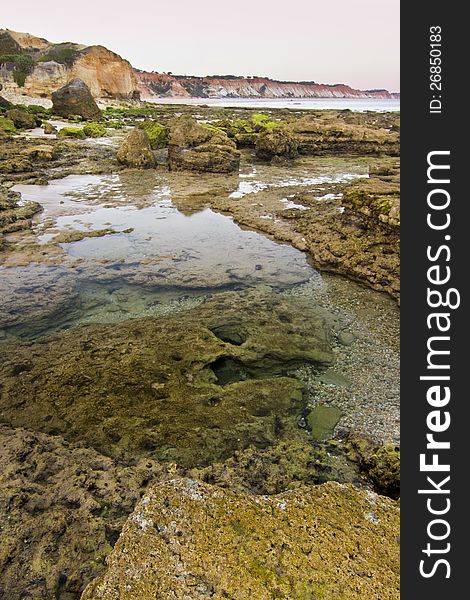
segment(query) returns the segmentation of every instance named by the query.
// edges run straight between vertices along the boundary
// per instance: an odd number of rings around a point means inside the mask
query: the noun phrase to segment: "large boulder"
[[[212,598],[250,598],[264,600],[274,598],[331,599],[335,598],[397,600],[399,596],[399,507],[395,501],[349,485],[330,483],[318,486],[305,486],[273,496],[237,493],[191,479],[176,478],[150,488],[126,522],[120,537],[108,559],[106,571],[85,589],[81,600],[148,600],[156,598],[187,598],[193,600]]]
[[[272,160],[274,157],[292,159],[298,157],[298,145],[294,136],[286,128],[279,127],[265,131],[259,135],[256,141],[256,154],[259,159]]]
[[[236,148],[235,143],[222,131],[206,125],[202,125],[190,117],[181,117],[173,121],[170,127],[169,150],[168,158],[170,170],[184,170],[219,173],[229,173],[238,171],[240,160],[240,153]]]
[[[134,128],[126,137],[121,144],[117,153],[117,158],[120,163],[129,167],[146,168],[152,168],[156,165],[155,157],[152,151],[151,144],[148,135],[145,130],[138,128]]]
[[[78,115],[86,119],[95,119],[101,117],[101,112],[96,103],[87,85],[82,80],[77,78],[56,91],[52,93],[53,111],[54,113],[66,118]]]
[[[35,116],[24,111],[16,109],[7,110],[6,117],[12,121],[17,128],[22,129],[31,129],[35,128],[37,124]]]

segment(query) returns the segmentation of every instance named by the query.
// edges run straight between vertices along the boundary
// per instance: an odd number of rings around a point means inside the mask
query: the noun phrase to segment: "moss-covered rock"
[[[78,139],[82,140],[87,138],[83,128],[71,127],[62,127],[58,133],[58,138],[65,138],[63,137],[69,138]]]
[[[272,160],[274,157],[292,159],[298,157],[298,145],[296,139],[286,127],[277,127],[268,129],[259,135],[256,141],[256,155],[260,158],[266,160]]]
[[[355,183],[348,187],[344,193],[344,202],[345,206],[369,218],[393,227],[398,227],[400,224],[400,186],[399,181],[393,180],[389,177],[389,171],[387,171],[384,176],[373,176]]]
[[[128,133],[126,137],[121,144],[117,153],[117,158],[118,162],[129,167],[142,168],[151,168],[155,167],[156,163],[155,157],[152,151],[150,140],[145,130],[136,127]]]
[[[328,331],[322,314],[307,304],[279,299],[275,293],[247,292],[220,294],[189,312],[166,318],[135,320],[112,325],[92,325],[57,334],[43,343],[10,346],[0,357],[0,374],[3,384],[0,406],[4,420],[14,426],[27,426],[48,433],[59,433],[73,441],[81,440],[105,454],[135,460],[142,456],[153,456],[156,460],[173,461],[188,467],[224,460],[235,452],[251,445],[267,447],[283,440],[305,439],[306,433],[297,424],[305,408],[302,384],[288,374],[305,363],[326,367],[332,360]]]
[[[368,473],[376,488],[380,493],[385,494],[393,498],[398,498],[400,494],[400,448],[393,445],[382,445],[370,459],[370,466]]]
[[[230,173],[238,170],[240,161],[240,154],[234,142],[229,139],[227,135],[200,124],[194,119],[190,117],[181,117],[173,121],[170,126],[169,151],[169,169],[174,170],[184,170],[220,173]]]
[[[275,496],[254,496],[222,489],[190,479],[174,479],[149,489],[129,518],[107,564],[106,572],[89,585],[82,596],[82,600],[149,600],[155,598],[255,598],[259,600],[278,598],[357,600],[372,599],[399,600],[399,511],[394,501],[350,486],[330,483],[315,487],[304,487]]]
[[[13,122],[16,128],[21,129],[30,129],[35,128],[37,124],[37,120],[35,116],[27,112],[16,109],[12,109],[6,112],[6,117]]]
[[[96,138],[105,136],[106,132],[106,128],[103,124],[95,122],[91,122],[86,124],[83,128],[86,137]]]
[[[165,126],[158,122],[154,121],[145,121],[138,126],[142,129],[147,133],[152,149],[158,149],[166,147],[168,144],[168,130]]]
[[[348,455],[351,460],[358,464],[359,468],[379,493],[387,495],[393,498],[398,498],[400,494],[400,450],[399,446],[389,444],[379,445],[371,439],[356,434],[352,434],[347,437],[345,447]]]
[[[0,137],[10,137],[18,133],[14,123],[11,119],[5,117],[0,115]]]
[[[0,426],[0,516],[2,524],[2,543],[0,549],[0,597],[7,599],[32,598],[43,599],[54,598],[77,599],[88,582],[103,571],[106,556],[110,553],[126,519],[148,484],[160,480],[163,470],[153,461],[146,459],[130,468],[81,445],[69,444],[59,437]]]

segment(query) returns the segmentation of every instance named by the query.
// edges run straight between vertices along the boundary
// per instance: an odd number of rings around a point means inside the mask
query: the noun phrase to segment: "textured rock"
[[[80,440],[105,454],[135,460],[143,456],[153,456],[156,460],[174,461],[188,467],[219,461],[248,446],[267,447],[283,439],[304,439],[306,434],[298,426],[298,419],[304,409],[303,386],[288,373],[306,362],[321,367],[332,362],[329,336],[322,313],[306,303],[281,300],[273,293],[248,292],[220,294],[188,312],[167,318],[134,320],[112,325],[92,325],[61,333],[27,346],[11,344],[0,357],[0,375],[3,385],[0,406],[4,421],[15,427],[22,426],[49,433],[60,434],[72,441]]]
[[[54,113],[66,118],[78,115],[86,119],[95,119],[101,116],[101,112],[93,98],[92,94],[86,84],[80,79],[75,79],[70,82],[52,94],[53,109]]]
[[[276,157],[292,159],[298,157],[298,146],[295,138],[286,128],[278,127],[271,130],[266,131],[260,134],[256,141],[256,154],[260,159],[270,160]]]
[[[103,569],[105,556],[111,551],[128,514],[132,511],[149,481],[159,481],[163,469],[151,460],[144,460],[132,467],[125,466],[82,446],[69,444],[59,437],[0,426],[0,511],[2,543],[0,547],[0,600],[21,600],[25,598],[70,600],[78,598],[85,585]]]
[[[173,121],[170,127],[169,150],[168,156],[170,169],[220,173],[230,173],[238,170],[240,161],[240,154],[235,145],[222,131],[199,124],[192,117],[182,117]]]
[[[5,68],[0,68],[0,79],[3,83],[6,91],[16,93],[21,92],[30,96],[43,97],[49,96],[53,91],[77,78],[84,80],[94,97],[123,99],[127,100],[138,99],[139,95],[135,74],[129,62],[102,46],[85,46],[72,43],[52,44],[46,40],[22,33],[14,32],[10,30],[0,30],[0,54],[11,55],[21,55],[26,68],[18,72],[18,66],[13,63],[6,64]]]
[[[20,204],[21,196],[19,193],[11,191],[0,185],[0,251],[6,246],[4,235],[21,229],[29,229],[31,226],[31,218],[43,208],[36,202],[28,202]],[[4,300],[2,298],[2,305]]]
[[[399,157],[399,113],[386,116],[382,125],[380,116],[372,118],[367,115],[344,115],[330,111],[324,111],[324,114],[314,113],[295,120],[288,126],[296,141],[300,153],[318,155],[345,153],[364,156],[388,154]]]
[[[185,598],[196,600],[208,597],[267,600],[274,598],[344,598],[350,600],[397,600],[399,596],[399,510],[394,501],[347,485],[329,483],[315,487],[304,487],[275,496],[252,496],[225,490],[189,479],[175,479],[149,489],[130,516],[112,553],[108,559],[106,572],[89,585],[82,596],[82,600],[138,600]]]
[[[55,126],[48,122],[45,122],[43,125],[44,134],[49,135],[57,134],[57,129]]]
[[[117,153],[117,159],[120,163],[130,167],[145,168],[150,168],[155,167],[156,163],[148,135],[145,130],[138,128],[134,128],[126,137],[121,144]]]
[[[37,124],[35,116],[26,112],[16,109],[12,109],[6,112],[6,117],[13,121],[16,127],[20,129],[30,129],[35,128]]]

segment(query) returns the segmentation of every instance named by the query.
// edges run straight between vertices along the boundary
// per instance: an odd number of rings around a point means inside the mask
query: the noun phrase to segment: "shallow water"
[[[61,232],[90,232],[109,229],[113,233],[61,244],[65,252],[63,264],[53,266],[41,265],[1,269],[0,292],[5,301],[0,320],[3,330],[28,338],[28,329],[33,337],[66,324],[94,321],[114,321],[120,318],[164,313],[167,303],[172,309],[187,305],[189,297],[197,298],[221,290],[269,285],[279,289],[306,281],[318,275],[308,263],[306,255],[288,245],[275,242],[255,232],[241,229],[230,217],[205,209],[182,212],[173,205],[167,177],[152,173],[131,173],[117,175],[95,176],[71,176],[52,182],[48,186],[18,185],[14,188],[21,192],[24,201],[35,200],[45,207],[35,227],[39,243],[44,245]]]
[[[341,195],[336,193],[345,182],[366,175],[366,162],[344,158],[339,160],[321,159],[307,163],[300,161],[286,172],[283,168],[244,161],[239,177],[186,175],[155,171],[143,172],[131,171],[110,175],[79,175],[53,181],[46,186],[16,185],[25,200],[36,200],[45,208],[36,221],[35,232],[42,248],[63,232],[90,232],[106,229],[116,232],[61,244],[65,254],[60,264],[51,265],[40,263],[0,269],[0,342],[25,341],[87,323],[116,323],[143,316],[159,317],[180,311],[191,310],[207,298],[222,291],[258,288],[308,302],[325,310],[331,331],[335,362],[331,372],[320,379],[318,372],[307,365],[295,374],[307,385],[309,407],[325,402],[340,406],[343,414],[338,426],[370,433],[381,439],[397,441],[399,437],[398,412],[399,355],[398,350],[398,310],[394,301],[383,295],[334,275],[321,275],[309,264],[307,256],[289,245],[278,243],[254,231],[241,229],[230,217],[186,201],[191,194],[216,189],[218,193],[245,201],[249,193],[256,201],[256,192],[271,188],[295,188],[313,190],[320,201]],[[294,201],[288,190],[283,201],[287,208],[306,209]],[[338,341],[344,333],[350,334],[354,342],[346,346]]]

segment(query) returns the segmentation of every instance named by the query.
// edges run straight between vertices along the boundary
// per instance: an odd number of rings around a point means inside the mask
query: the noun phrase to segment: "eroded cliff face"
[[[284,82],[258,77],[249,78],[227,77],[186,77],[136,71],[136,75],[142,98],[163,97],[183,97],[232,98],[243,97],[266,98],[393,98],[397,96],[386,90],[358,90],[342,84],[334,85],[319,84],[312,82]]]
[[[71,43],[51,44],[46,40],[26,34],[0,29],[0,82],[6,92],[36,97],[49,97],[51,93],[74,79],[79,78],[86,83],[95,97],[100,98],[134,99],[138,98],[137,81],[132,66],[117,54],[102,46],[85,46]]]

